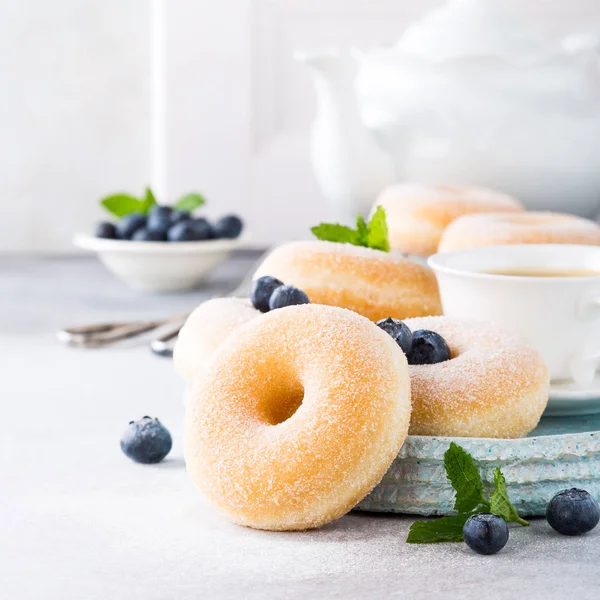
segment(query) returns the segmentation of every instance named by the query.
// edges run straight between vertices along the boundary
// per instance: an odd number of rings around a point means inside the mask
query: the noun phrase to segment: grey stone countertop
[[[55,329],[69,324],[163,316],[191,309],[205,297],[224,293],[235,286],[256,258],[240,253],[216,271],[204,290],[184,295],[151,296],[129,291],[91,258],[0,257],[0,380],[2,419],[0,442],[0,599],[5,600],[195,600],[200,598],[233,599],[439,599],[481,600],[526,598],[591,600],[600,598],[600,528],[581,538],[560,537],[540,518],[528,528],[512,528],[506,548],[492,557],[477,556],[463,544],[409,545],[404,542],[413,518],[352,513],[319,530],[299,533],[270,533],[241,528],[226,521],[210,507],[187,479],[182,452],[183,384],[174,373],[170,360],[152,356],[145,344],[131,343],[103,350],[75,350],[56,343]],[[118,439],[128,421],[147,414],[159,417],[172,431],[175,446],[166,461],[156,466],[136,465],[123,456]]]

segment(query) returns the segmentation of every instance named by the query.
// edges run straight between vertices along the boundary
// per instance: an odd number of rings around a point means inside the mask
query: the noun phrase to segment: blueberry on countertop
[[[191,216],[189,212],[185,211],[172,210],[170,214],[170,220],[171,224],[179,223],[190,220]]]
[[[116,228],[114,224],[109,222],[101,222],[97,225],[95,234],[97,238],[112,239],[117,239],[117,232]]]
[[[598,503],[587,491],[575,488],[571,488],[558,492],[547,505],[546,518],[551,527],[563,535],[576,536],[590,531],[595,528],[600,519],[600,509]]]
[[[211,239],[215,237],[212,225],[204,218],[201,217],[190,220],[189,222],[193,229],[196,235],[196,239],[200,241],[205,240]]]
[[[463,528],[463,533],[465,542],[471,549],[480,554],[490,555],[499,552],[506,544],[509,537],[509,531],[507,523],[499,516],[488,513],[481,513],[472,516],[467,520]]]
[[[217,220],[214,226],[215,238],[222,238],[233,239],[239,236],[243,228],[243,222],[237,215],[227,215]]]
[[[196,232],[190,220],[177,223],[169,228],[167,235],[168,241],[173,242],[183,242],[196,241],[198,240]]]
[[[166,428],[158,419],[145,416],[137,421],[131,421],[128,425],[121,438],[120,445],[123,452],[130,458],[136,462],[147,464],[157,463],[164,459],[170,451],[172,447],[172,438],[169,432]]]
[[[407,355],[408,363],[412,365],[434,364],[446,361],[451,358],[450,350],[444,338],[435,332],[427,330],[418,330],[413,332],[412,337],[412,344],[410,350]]]
[[[255,308],[262,312],[269,312],[269,302],[274,291],[278,288],[284,285],[282,281],[274,277],[268,276],[263,276],[253,281],[250,293],[250,300]]]
[[[151,229],[148,227],[143,227],[137,230],[136,230],[131,239],[134,241],[142,241],[163,242],[167,240],[166,232],[158,229]]]
[[[393,338],[405,354],[408,354],[411,348],[413,335],[410,329],[403,321],[389,317],[379,321],[376,324]]]
[[[130,240],[135,232],[146,225],[147,220],[146,216],[140,213],[132,213],[123,217],[122,217],[116,226],[117,234],[119,239]]]
[[[269,300],[269,310],[272,310],[293,305],[307,304],[311,302],[305,292],[291,285],[283,285],[276,288],[273,292]]]

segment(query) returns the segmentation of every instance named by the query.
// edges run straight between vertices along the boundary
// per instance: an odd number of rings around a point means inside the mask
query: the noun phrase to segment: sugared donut
[[[232,331],[261,313],[254,308],[248,299],[229,297],[208,300],[197,307],[190,315],[179,333],[173,354],[175,368],[181,377],[189,383],[193,380],[195,374],[208,360],[214,351]]]
[[[350,309],[374,321],[387,317],[400,318],[441,314],[441,304],[436,277],[429,268],[419,263],[377,250],[345,244],[322,241],[301,241],[287,243],[276,248],[268,255],[255,273],[254,278],[270,275],[303,289],[313,303],[336,306]]]
[[[423,329],[434,331],[442,336],[450,348],[452,360],[434,364],[410,365],[412,411],[410,435],[506,438],[522,437],[535,428],[547,404],[549,392],[549,374],[541,356],[523,340],[490,323],[444,317],[407,319],[405,323],[413,331]]]
[[[190,395],[186,417],[185,453],[188,472],[194,482],[217,507],[235,522],[249,527],[272,530],[299,530],[317,527],[341,516],[349,510],[377,484],[397,454],[407,434],[410,417],[410,386],[407,363],[403,353],[391,337],[369,320],[350,311],[321,305],[307,304],[275,310],[249,322],[227,338],[195,381]]]
[[[480,187],[439,185],[427,185],[411,183],[391,185],[384,189],[376,201],[373,211],[380,205],[385,209],[386,213],[390,244],[393,249],[413,255],[427,256],[435,253],[444,229],[453,221],[464,214],[494,212],[516,212],[524,210],[516,199],[503,193]]]
[[[600,245],[600,226],[591,220],[568,214],[545,212],[524,212],[511,214],[499,213],[490,214],[468,215],[461,217],[450,224],[443,234],[439,246],[440,252],[495,245],[520,244],[569,244]]]

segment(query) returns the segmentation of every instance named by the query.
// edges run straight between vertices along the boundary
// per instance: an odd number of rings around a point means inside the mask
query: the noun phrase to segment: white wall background
[[[293,50],[347,45],[365,46],[396,40],[408,22],[441,2],[437,0],[165,0],[166,61],[164,170],[167,200],[194,188],[208,195],[212,215],[234,210],[245,215],[257,246],[289,237],[303,237],[309,225],[330,216],[309,171],[307,128],[314,108],[309,76],[292,59]],[[88,229],[102,216],[96,200],[104,194],[116,190],[139,191],[156,176],[152,166],[152,1],[143,0],[2,0],[0,7],[0,251],[69,251],[72,232]],[[583,30],[600,31],[600,0],[506,0],[516,11],[535,21],[550,37]]]

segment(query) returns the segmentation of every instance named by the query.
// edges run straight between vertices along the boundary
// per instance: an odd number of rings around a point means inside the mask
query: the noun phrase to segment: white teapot
[[[600,85],[599,36],[588,34],[571,36],[558,44],[547,43],[511,16],[498,0],[452,0],[409,27],[396,45],[363,52],[353,49],[349,55],[337,51],[314,55],[297,55],[315,74],[318,109],[312,132],[312,166],[325,197],[336,206],[341,216],[368,211],[380,189],[396,180],[416,180],[428,183],[478,184],[501,190],[518,197],[528,208],[564,211],[590,217],[600,209]]]

